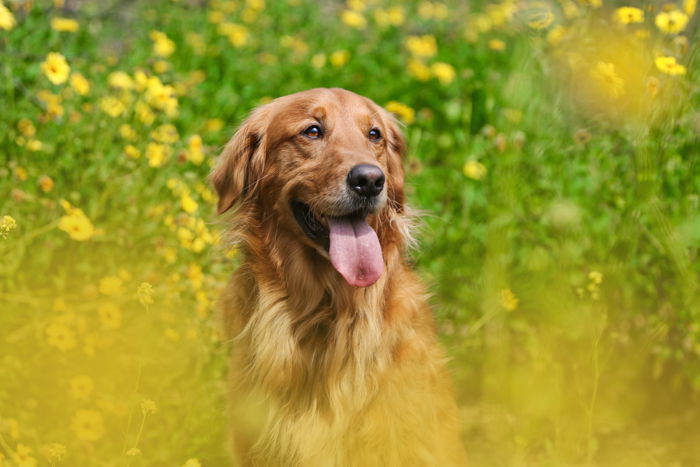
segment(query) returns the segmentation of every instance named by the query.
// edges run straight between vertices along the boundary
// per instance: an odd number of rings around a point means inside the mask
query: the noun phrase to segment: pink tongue
[[[374,230],[363,219],[346,217],[340,218],[327,217],[330,229],[330,247],[329,251],[331,262],[335,268],[346,280],[350,285],[358,287],[366,287],[376,282],[384,270],[384,263],[380,243]]]

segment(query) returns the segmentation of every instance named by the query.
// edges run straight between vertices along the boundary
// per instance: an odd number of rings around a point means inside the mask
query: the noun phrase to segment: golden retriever
[[[305,467],[366,466],[462,466],[466,462],[458,431],[458,412],[424,290],[405,262],[405,251],[411,236],[404,201],[402,159],[407,145],[393,117],[369,99],[342,89],[314,89],[275,99],[252,112],[223,150],[211,178],[218,195],[218,212],[232,211],[225,224],[240,248],[242,261],[222,299],[225,328],[233,340],[230,396],[234,449],[243,465]]]

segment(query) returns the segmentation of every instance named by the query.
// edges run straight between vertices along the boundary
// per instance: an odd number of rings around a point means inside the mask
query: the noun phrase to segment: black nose
[[[369,198],[380,194],[383,188],[385,181],[385,176],[381,169],[375,165],[365,164],[361,164],[352,168],[348,174],[347,179],[347,183],[352,190],[361,196]]]

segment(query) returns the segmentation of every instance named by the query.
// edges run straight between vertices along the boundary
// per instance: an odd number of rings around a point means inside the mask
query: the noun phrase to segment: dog
[[[230,213],[223,223],[237,245],[241,262],[221,300],[224,328],[233,342],[229,395],[234,455],[242,465],[299,467],[392,466],[465,466],[466,460],[459,433],[458,410],[424,288],[406,263],[406,249],[411,240],[411,222],[405,205],[403,159],[407,146],[394,116],[369,99],[346,90],[318,88],[278,98],[254,110],[224,148],[210,177],[218,196],[218,214]]]

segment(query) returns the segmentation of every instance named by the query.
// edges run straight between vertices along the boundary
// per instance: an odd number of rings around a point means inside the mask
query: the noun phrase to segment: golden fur
[[[306,467],[361,466],[449,466],[466,465],[458,433],[457,412],[443,355],[437,344],[433,319],[422,287],[407,265],[404,256],[410,232],[404,204],[402,156],[405,151],[404,139],[392,116],[369,99],[341,89],[315,89],[276,99],[252,112],[225,148],[211,177],[218,194],[220,214],[234,207],[225,223],[241,251],[242,261],[222,299],[225,328],[234,343],[231,371],[230,395],[234,448],[243,465]],[[386,268],[376,284],[360,288],[350,286],[330,263],[327,251],[303,233],[289,206],[296,198],[309,205],[315,214],[337,215],[337,192],[343,188],[349,168],[362,163],[376,164],[387,176],[383,207],[366,218],[378,235]],[[322,122],[328,133],[322,140],[311,140],[300,133],[313,122]],[[376,143],[367,140],[367,131],[373,126],[380,129],[384,139]]]

